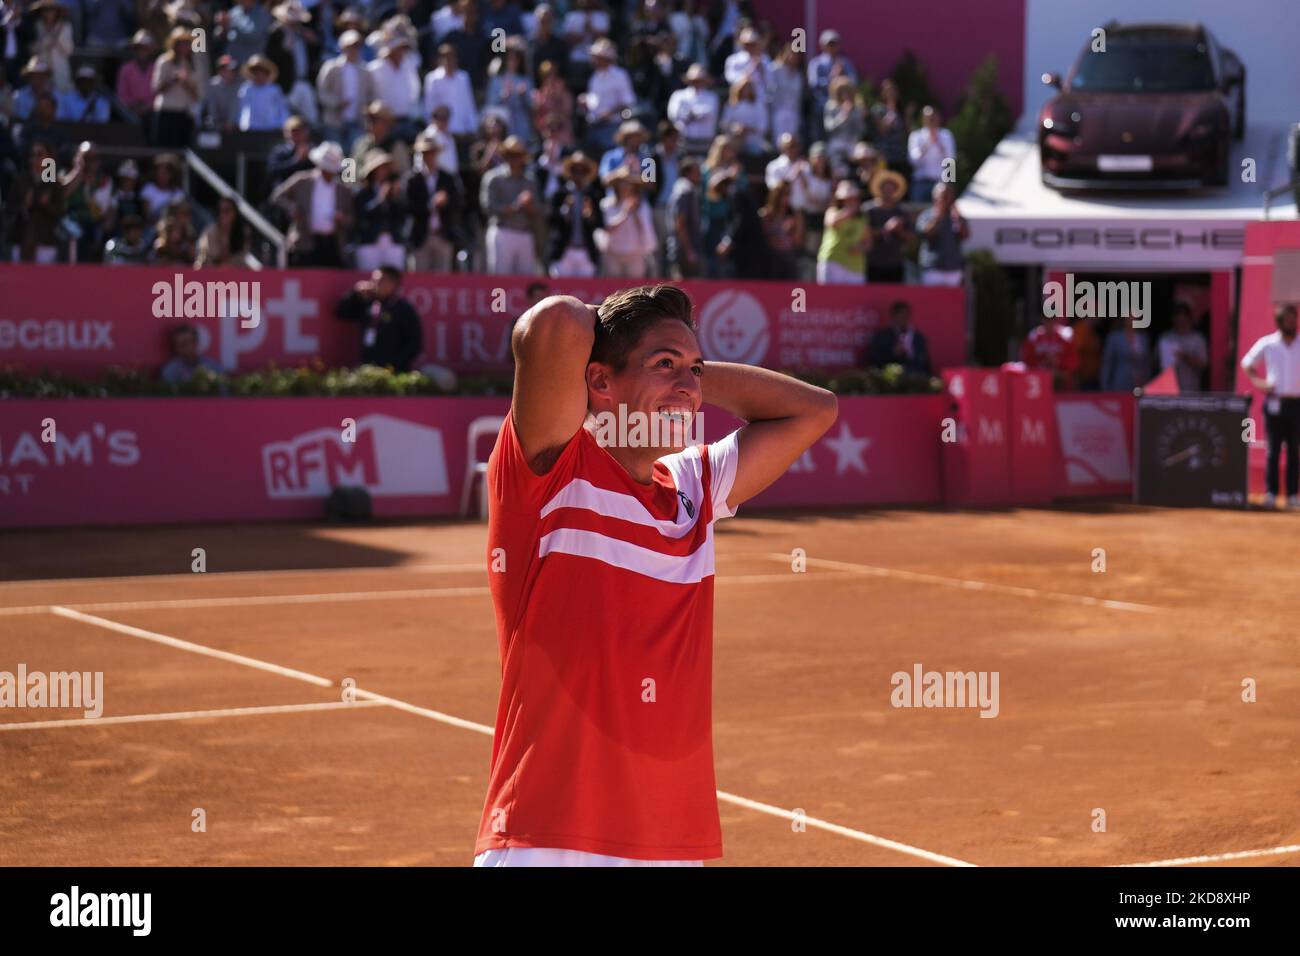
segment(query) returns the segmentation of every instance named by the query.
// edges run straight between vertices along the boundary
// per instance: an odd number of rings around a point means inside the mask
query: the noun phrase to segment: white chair
[[[470,422],[467,433],[467,465],[463,484],[460,510],[461,516],[468,516],[470,511],[471,496],[478,477],[486,478],[487,462],[477,460],[477,451],[480,440],[486,436],[496,436],[505,420],[503,416],[482,416]],[[485,486],[479,498],[479,518],[486,521],[488,513],[488,494]]]

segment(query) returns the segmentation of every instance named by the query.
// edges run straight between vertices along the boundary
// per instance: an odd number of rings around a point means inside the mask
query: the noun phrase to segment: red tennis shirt
[[[649,486],[636,482],[584,427],[578,430],[545,476],[531,472],[508,414],[487,467],[490,504],[488,556],[502,667],[489,785],[474,853],[505,847],[559,848],[646,860],[697,860],[722,856],[712,749],[711,690],[715,519],[732,515],[725,502],[736,477],[737,433],[709,446],[696,446],[658,460]]]

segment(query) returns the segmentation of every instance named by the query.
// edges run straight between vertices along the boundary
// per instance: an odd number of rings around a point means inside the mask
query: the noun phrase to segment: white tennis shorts
[[[646,860],[617,857],[566,849],[509,847],[502,849],[490,849],[476,856],[473,865],[479,867],[701,867],[705,864],[701,860]]]

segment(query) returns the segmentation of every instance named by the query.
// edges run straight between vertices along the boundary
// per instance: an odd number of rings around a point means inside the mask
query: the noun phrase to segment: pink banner
[[[476,510],[474,496],[464,494],[471,461],[485,461],[509,402],[502,398],[409,398],[11,400],[0,404],[0,527],[320,518],[331,487],[357,484],[369,489],[377,517],[451,515]],[[771,488],[752,502],[753,507],[932,503],[940,500],[939,449],[934,437],[943,404],[941,396],[842,398],[840,420]],[[706,437],[713,441],[737,424],[718,410],[705,408]]]
[[[1010,498],[1019,505],[1046,504],[1052,501],[1061,485],[1060,468],[1060,449],[1056,427],[1052,376],[1050,372],[1004,368],[1003,375],[1009,402],[1008,434],[1010,445]]]
[[[969,367],[946,370],[944,376],[949,418],[944,420],[945,431],[951,433],[942,442],[946,503],[964,506],[1001,505],[1010,503],[1010,453],[1007,438],[1009,407],[1003,373],[998,369]]]
[[[168,330],[179,321],[190,321],[200,328],[200,349],[225,370],[249,370],[270,362],[291,368],[319,356],[329,367],[356,364],[361,341],[358,327],[334,318],[335,305],[361,273],[326,270],[267,271],[189,270],[143,267],[6,265],[0,272],[0,364],[92,376],[107,364],[157,369],[169,358]],[[890,304],[899,299],[911,304],[916,327],[927,336],[936,370],[963,362],[965,343],[965,301],[963,289],[903,285],[827,286],[764,282],[731,283],[698,281],[681,283],[694,299],[705,357],[785,369],[841,369],[863,366],[870,335],[886,321]],[[467,373],[505,371],[510,365],[508,333],[513,320],[525,309],[529,277],[411,273],[404,278],[403,293],[422,317],[426,350],[416,365],[435,364]],[[595,301],[630,282],[599,279],[547,281],[549,290]],[[232,303],[237,291],[256,301],[256,319],[246,319]],[[230,298],[221,297],[228,283],[257,283],[238,290],[230,285]]]
[[[1134,470],[1135,403],[1130,393],[1085,393],[1076,392],[1056,395],[1056,421],[1059,434],[1062,484],[1056,494],[1062,498],[1131,494]]]

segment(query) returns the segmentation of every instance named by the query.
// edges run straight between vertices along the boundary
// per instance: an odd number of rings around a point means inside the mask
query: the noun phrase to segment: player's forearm
[[[705,366],[702,382],[703,400],[747,422],[767,421],[803,417],[833,421],[837,411],[837,399],[833,393],[771,370],[749,365],[708,361]]]

